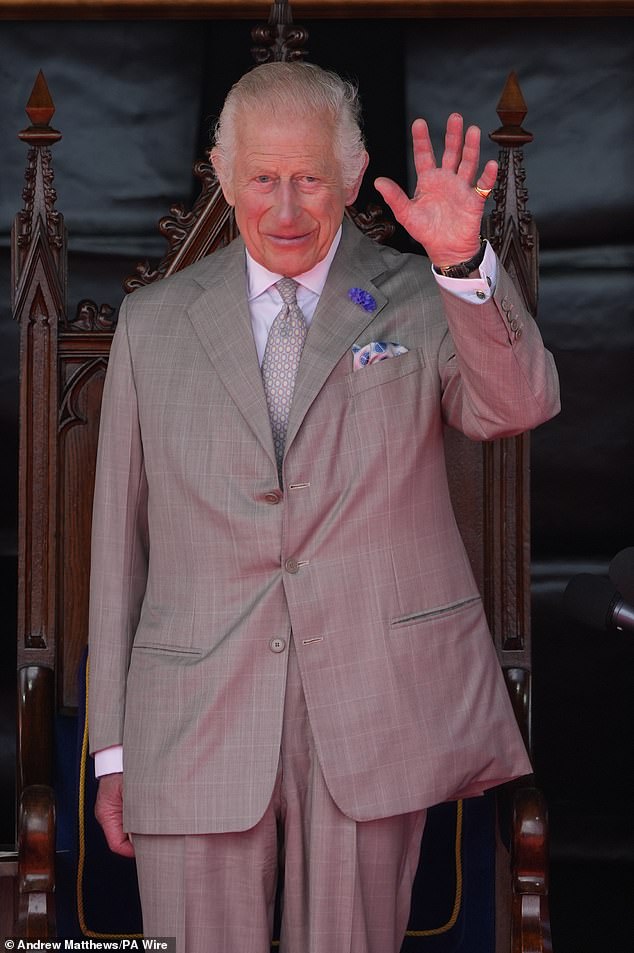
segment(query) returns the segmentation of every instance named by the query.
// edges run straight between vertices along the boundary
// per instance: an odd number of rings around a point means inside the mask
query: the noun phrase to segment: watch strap
[[[466,278],[482,264],[486,249],[486,241],[482,240],[478,252],[471,258],[456,264],[443,267],[432,265],[435,272],[446,277],[455,278]]]

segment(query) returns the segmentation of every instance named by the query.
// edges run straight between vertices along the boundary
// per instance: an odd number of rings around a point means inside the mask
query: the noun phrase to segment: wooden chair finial
[[[55,107],[42,70],[40,69],[37,76],[30,96],[26,107],[26,111],[29,118],[34,126],[48,126],[55,111]]]
[[[33,145],[49,145],[61,139],[61,133],[52,128],[49,124],[55,112],[55,106],[42,70],[40,70],[37,76],[26,107],[26,112],[31,123],[27,129],[21,131],[18,135],[21,140]]]
[[[496,110],[502,126],[490,135],[491,140],[500,144],[515,145],[532,141],[533,135],[522,128],[522,123],[527,113],[527,108],[516,73],[512,71],[508,77],[503,90]]]

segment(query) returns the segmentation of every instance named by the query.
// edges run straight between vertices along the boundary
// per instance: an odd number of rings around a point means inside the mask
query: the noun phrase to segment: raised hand
[[[411,198],[392,180],[384,177],[377,178],[374,184],[397,219],[415,240],[423,246],[433,264],[443,267],[471,259],[479,250],[481,221],[486,197],[494,185],[497,174],[497,163],[492,160],[487,162],[480,176],[476,181],[480,159],[480,129],[476,126],[470,126],[463,137],[463,118],[454,112],[447,120],[444,150],[440,168],[437,164],[430,138],[427,123],[422,119],[415,119],[412,128],[414,162],[417,176],[416,190]]]

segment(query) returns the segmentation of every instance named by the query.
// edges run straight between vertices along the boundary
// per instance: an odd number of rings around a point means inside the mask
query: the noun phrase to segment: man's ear
[[[222,157],[218,150],[214,149],[210,153],[210,159],[225,198],[228,204],[233,207],[235,203],[234,193],[231,176],[229,175]]]
[[[364,151],[363,156],[363,163],[362,165],[355,183],[346,190],[345,204],[347,206],[351,205],[355,202],[358,195],[362,180],[368,165],[369,159],[367,151]]]

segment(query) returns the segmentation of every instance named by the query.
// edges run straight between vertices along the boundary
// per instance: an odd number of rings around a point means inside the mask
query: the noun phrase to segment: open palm
[[[485,200],[474,188],[480,160],[480,129],[471,125],[463,138],[463,119],[455,112],[448,118],[445,139],[445,146],[440,167],[436,161],[426,121],[416,119],[412,127],[414,161],[417,177],[416,190],[411,198],[392,180],[382,177],[375,180],[375,186],[392,210],[396,218],[414,239],[422,245],[433,263],[442,267],[470,259],[479,249],[481,222]],[[489,190],[493,187],[497,174],[497,162],[489,160],[476,183],[480,189]]]

